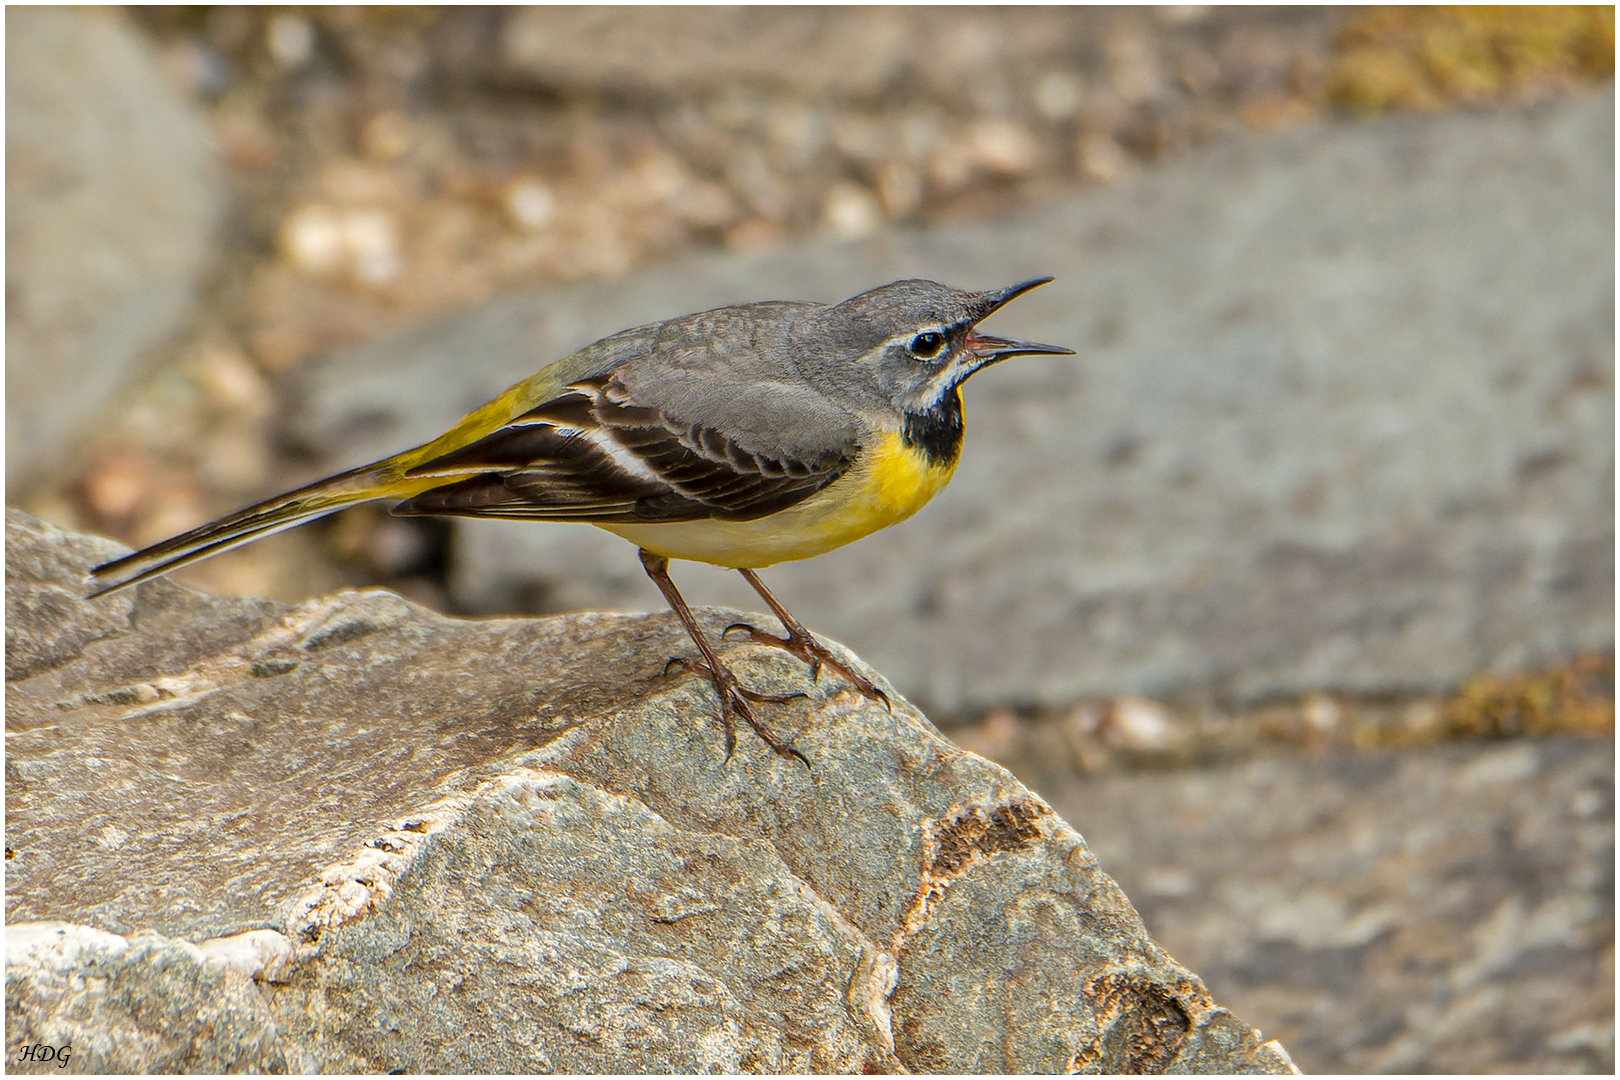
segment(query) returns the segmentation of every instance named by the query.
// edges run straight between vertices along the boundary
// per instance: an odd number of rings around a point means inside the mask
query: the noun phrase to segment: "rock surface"
[[[725,652],[746,680],[766,691],[809,690],[808,698],[767,712],[815,765],[810,771],[746,736],[727,762],[706,682],[662,674],[665,658],[689,651],[673,618],[591,614],[531,620],[448,620],[383,592],[345,592],[297,606],[209,597],[161,580],[97,601],[80,600],[85,569],[119,549],[9,511],[7,527],[7,1045],[72,1043],[75,1067],[88,1071],[861,1071],[1288,1071],[1287,1055],[1212,1001],[1200,982],[1148,939],[1134,910],[1070,828],[1000,767],[954,747],[902,698],[890,713],[826,679],[812,686],[797,660],[752,644]],[[704,611],[711,633],[735,613]]]
[[[1203,976],[1217,998],[1285,1044],[1306,1073],[1614,1073],[1614,741],[1517,739],[1445,745],[1394,753],[1277,757],[1201,770],[1089,779],[1063,769],[1020,771],[1065,819],[1083,826],[1088,843],[1133,899],[1155,939]]]
[[[27,481],[56,470],[72,436],[115,397],[144,354],[180,330],[210,259],[225,203],[223,180],[215,168],[205,122],[163,82],[148,45],[114,8],[19,7],[6,10],[6,464],[8,485]]]
[[[910,522],[814,561],[775,568],[765,577],[799,618],[857,646],[914,699],[946,712],[1006,703],[1066,703],[1088,694],[1205,692],[1244,700],[1311,691],[1382,693],[1438,689],[1484,667],[1527,663],[1613,642],[1613,94],[1510,112],[1408,118],[1232,139],[1111,190],[1092,192],[1007,222],[885,235],[857,246],[693,259],[614,282],[511,296],[417,332],[338,355],[301,390],[295,434],[336,470],[429,438],[503,387],[579,345],[625,326],[719,304],[775,297],[835,299],[903,275],[985,287],[1050,272],[1059,278],[992,320],[1003,333],[1077,347],[1079,358],[1021,358],[977,377],[968,389],[969,441],[954,484]],[[452,588],[468,610],[656,609],[661,603],[622,542],[578,525],[459,523]],[[706,602],[754,603],[737,575],[678,565],[676,577]]]

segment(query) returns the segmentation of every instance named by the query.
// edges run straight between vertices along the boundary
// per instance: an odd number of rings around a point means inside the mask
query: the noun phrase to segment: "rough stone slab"
[[[1284,1042],[1307,1074],[1614,1073],[1614,744],[1612,740],[1516,739],[1469,742],[1388,753],[1283,756],[1196,770],[1088,779],[1058,765],[1022,773],[1065,819],[1083,824],[1089,845],[1131,896],[1156,940],[1202,976],[1218,999]]]
[[[73,435],[112,400],[145,352],[176,333],[189,312],[200,275],[208,268],[226,199],[204,119],[165,84],[149,45],[116,8],[12,7],[6,10],[6,471],[9,485],[34,480],[61,466]]]
[[[1524,663],[1613,642],[1613,94],[1520,110],[1341,124],[1233,139],[1147,172],[1114,190],[1096,190],[1007,221],[888,234],[861,245],[691,259],[613,282],[517,294],[423,329],[337,356],[305,386],[291,415],[298,436],[337,470],[427,439],[508,384],[580,345],[625,326],[715,305],[768,298],[835,300],[892,279],[917,274],[964,286],[991,286],[1050,272],[1059,278],[993,318],[998,332],[1077,347],[1079,358],[1019,358],[975,378],[966,391],[969,435],[955,482],[914,520],[819,559],[772,569],[765,578],[801,619],[855,645],[914,699],[950,711],[1010,702],[1064,703],[1086,694],[1207,692],[1245,699],[1326,689],[1373,693],[1433,690],[1483,667]],[[581,525],[458,523],[453,590],[469,610],[657,609],[662,604],[622,542]],[[702,601],[754,605],[737,576],[678,564],[674,573]]]
[[[606,10],[528,6],[512,10],[499,35],[499,70],[508,79],[562,92],[682,98],[750,84],[785,93],[812,96],[836,93],[869,97],[881,91],[914,52],[907,48],[908,32],[916,30],[914,13],[902,9],[712,9],[677,13],[665,8],[642,8],[630,19]]]
[[[7,1043],[69,1041],[84,1071],[861,1071],[1289,1071],[1287,1054],[1213,1002],[1200,980],[1161,951],[1075,831],[1000,767],[954,746],[898,694],[892,713],[827,679],[812,685],[798,660],[751,643],[724,652],[746,681],[767,692],[806,691],[808,697],[767,711],[815,765],[810,771],[745,735],[727,762],[710,687],[701,678],[664,676],[665,659],[690,651],[673,617],[590,614],[542,619],[449,620],[383,591],[344,592],[296,606],[211,598],[162,580],[91,602],[75,597],[86,569],[115,548],[7,513],[8,641],[29,657],[7,689]],[[703,610],[711,634],[740,613]]]
[[[567,97],[628,98],[664,103],[693,101],[707,95],[747,99],[753,94],[824,104],[828,102],[869,103],[897,93],[981,108],[1029,91],[1018,81],[1030,71],[1069,61],[1075,42],[1101,39],[1113,13],[1059,5],[1024,10],[1010,20],[991,10],[942,11],[929,6],[847,6],[816,8],[784,5],[728,8],[637,8],[634,18],[590,7],[526,6],[508,8],[486,54],[470,61],[501,81],[548,91]],[[962,78],[963,65],[974,65],[973,78]]]

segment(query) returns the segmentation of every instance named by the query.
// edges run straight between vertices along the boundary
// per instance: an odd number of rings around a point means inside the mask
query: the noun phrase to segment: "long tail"
[[[415,492],[399,490],[399,472],[391,459],[342,473],[275,497],[93,569],[90,580],[96,587],[90,598],[133,585],[238,546],[359,503],[382,498],[400,498]]]

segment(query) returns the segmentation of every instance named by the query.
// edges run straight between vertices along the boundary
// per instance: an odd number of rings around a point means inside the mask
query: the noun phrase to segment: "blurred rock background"
[[[1047,271],[1061,279],[1001,316],[1006,332],[1076,346],[1079,360],[999,369],[973,384],[968,458],[948,495],[905,527],[770,579],[804,619],[875,662],[964,744],[1010,765],[1086,835],[1168,948],[1311,1070],[1613,1070],[1613,8],[1146,9],[11,8],[7,16],[7,500],[60,524],[145,544],[281,489],[410,442],[566,349],[633,323],[763,294],[830,300],[915,271],[976,287]],[[590,530],[501,532],[355,511],[185,571],[200,587],[296,600],[344,584],[381,583],[440,609],[473,613],[657,604],[623,543]],[[693,602],[747,602],[731,583],[685,569]]]

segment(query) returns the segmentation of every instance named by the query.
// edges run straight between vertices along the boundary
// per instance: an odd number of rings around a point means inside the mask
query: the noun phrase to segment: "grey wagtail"
[[[787,635],[781,639],[744,623],[731,626],[804,659],[816,679],[823,664],[844,676],[865,696],[888,702],[880,690],[825,649],[773,596],[753,571],[776,563],[816,556],[908,518],[945,486],[957,465],[963,438],[962,383],[975,372],[1008,356],[1073,353],[1070,349],[981,335],[975,325],[1019,295],[1052,279],[1042,278],[998,290],[963,291],[925,280],[900,280],[835,304],[764,302],[711,310],[620,332],[585,347],[513,386],[429,443],[283,494],[94,569],[95,597],[370,499],[399,500],[392,513],[588,522],[639,545],[642,564],[685,627],[704,660],[670,662],[710,677],[719,697],[728,759],[735,748],[735,714],[741,714],[775,753],[809,761],[767,729],[749,703],[784,701],[799,695],[762,694],[745,688],[720,660],[667,572],[669,559],[696,560],[739,570],[781,622]]]

